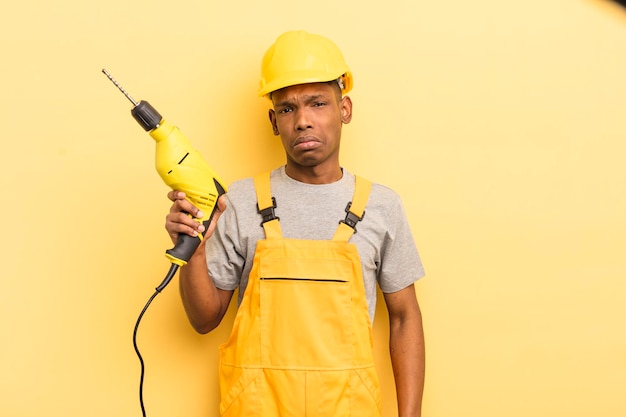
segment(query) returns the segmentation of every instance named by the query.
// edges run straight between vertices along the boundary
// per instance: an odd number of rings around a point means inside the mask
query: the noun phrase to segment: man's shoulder
[[[387,205],[393,205],[397,204],[402,201],[400,195],[392,188],[360,174],[356,174],[356,176],[360,177],[372,183],[372,187],[370,193],[370,197],[369,202],[372,203]]]
[[[246,200],[250,199],[251,196],[255,196],[256,194],[254,182],[255,175],[243,178],[236,180],[229,185],[228,193],[227,194],[229,199],[235,201],[243,199]],[[276,168],[270,172],[272,178],[276,177],[277,173],[279,173],[280,168]],[[268,174],[265,172],[256,175],[263,175]]]
[[[379,183],[373,182],[372,185],[372,189],[371,193],[379,198],[392,200],[394,201],[400,199],[400,195],[396,191],[390,187]]]
[[[254,191],[254,185],[252,176],[245,178],[239,179],[230,184],[228,191],[228,196],[237,196],[243,193],[244,194],[251,193],[249,192]]]

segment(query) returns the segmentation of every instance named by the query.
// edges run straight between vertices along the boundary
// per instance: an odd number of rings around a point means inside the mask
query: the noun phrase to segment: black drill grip
[[[180,234],[175,245],[172,249],[166,250],[167,254],[174,258],[184,262],[184,263],[188,262],[191,257],[201,243],[200,237],[195,237],[185,234]],[[217,210],[217,202],[209,218],[202,223],[205,227],[205,231],[208,231],[209,226],[216,210]]]
[[[170,257],[183,262],[181,264],[186,264],[199,246],[201,242],[200,237],[195,237],[185,234],[180,234],[175,245],[172,249],[166,250],[166,254]],[[202,223],[205,228],[205,233],[208,232],[209,227],[214,215],[218,208],[218,198],[227,192],[217,179],[213,178],[214,183],[217,191],[217,198],[209,217]]]

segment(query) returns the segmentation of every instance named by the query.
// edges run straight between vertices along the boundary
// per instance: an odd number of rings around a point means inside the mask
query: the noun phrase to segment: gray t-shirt
[[[376,281],[384,293],[395,292],[405,288],[423,276],[424,270],[400,198],[393,190],[378,184],[373,184],[363,219],[356,226],[357,231],[349,241],[357,246],[362,265],[365,289],[370,317],[373,321],[376,302]],[[261,217],[257,210],[257,200],[252,178],[237,181],[230,186],[227,195],[227,208],[220,218],[215,233],[206,243],[208,270],[217,287],[224,290],[234,290],[239,288],[239,303],[244,293],[254,256],[257,241],[265,238]],[[271,190],[277,204],[275,211],[285,238],[316,240],[331,240],[340,220],[345,219],[347,205],[353,198],[355,177],[344,169],[342,178],[335,183],[318,185],[302,183],[290,178],[282,167],[271,172]]]

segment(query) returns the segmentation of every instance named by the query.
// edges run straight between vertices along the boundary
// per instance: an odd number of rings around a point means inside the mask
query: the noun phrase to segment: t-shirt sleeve
[[[206,242],[206,248],[207,266],[209,273],[217,288],[224,290],[235,290],[239,285],[245,263],[245,258],[241,255],[242,251],[238,238],[237,227],[237,214],[227,193],[226,200],[227,208],[218,220],[217,226],[214,233]]]
[[[407,287],[425,275],[424,269],[415,242],[402,201],[396,193],[388,190],[385,200],[388,206],[386,210],[387,226],[380,254],[380,262],[377,277],[381,290],[386,293],[396,292]]]

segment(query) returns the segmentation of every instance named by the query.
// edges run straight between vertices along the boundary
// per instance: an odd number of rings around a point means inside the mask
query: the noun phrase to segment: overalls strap
[[[348,203],[346,210],[347,214],[345,220],[342,220],[336,230],[332,240],[335,241],[345,241],[347,242],[356,231],[356,224],[364,217],[365,211],[364,210],[368,200],[372,185],[371,181],[355,175],[356,181],[354,194],[352,202]]]
[[[276,200],[272,197],[270,183],[270,172],[265,172],[254,177],[254,182],[257,198],[257,210],[262,216],[263,220],[261,224],[265,231],[266,239],[282,238],[282,231],[279,223],[279,219],[275,214],[274,210],[276,207]]]
[[[347,242],[356,231],[356,225],[363,217],[365,213],[365,207],[369,198],[372,185],[370,181],[359,176],[355,176],[355,189],[352,201],[347,204],[346,211],[346,218],[339,223],[332,240],[337,241],[343,241]],[[282,233],[279,222],[279,218],[275,215],[276,201],[272,196],[270,182],[270,172],[257,175],[254,179],[254,183],[257,199],[257,208],[263,219],[261,224],[265,231],[266,239],[278,238],[282,238]]]

